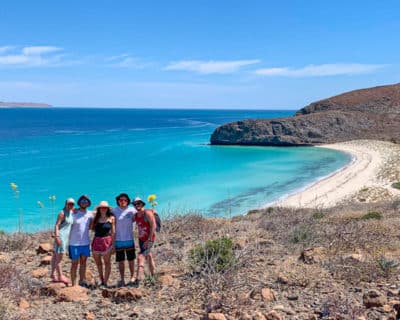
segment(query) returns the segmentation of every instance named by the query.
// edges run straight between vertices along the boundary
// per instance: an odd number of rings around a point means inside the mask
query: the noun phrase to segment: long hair
[[[96,214],[94,219],[93,226],[96,226],[97,223],[100,218],[101,215],[100,208],[97,208],[96,210]],[[109,219],[109,217],[113,216],[112,212],[110,207],[107,207],[107,210],[106,215]]]

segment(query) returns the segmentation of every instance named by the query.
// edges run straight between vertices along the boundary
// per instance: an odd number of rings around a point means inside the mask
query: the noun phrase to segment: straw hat
[[[101,201],[97,207],[97,208],[101,208],[105,207],[108,208],[110,207],[108,202],[106,201]]]

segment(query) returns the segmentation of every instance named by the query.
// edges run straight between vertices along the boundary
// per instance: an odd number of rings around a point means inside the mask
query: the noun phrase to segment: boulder
[[[39,254],[46,254],[53,251],[53,245],[49,243],[41,243],[37,249],[36,248],[36,252],[39,256]]]
[[[269,302],[276,301],[276,295],[274,291],[268,288],[263,288],[261,291],[261,295],[262,299],[266,302]]]
[[[89,301],[88,291],[89,290],[80,286],[73,286],[71,287],[65,287],[58,291],[56,298],[57,301],[62,302],[85,302]]]
[[[208,319],[211,320],[227,320],[224,314],[222,313],[209,313],[208,315]]]
[[[326,253],[326,252],[325,248],[321,247],[317,247],[313,248],[310,248],[306,249],[301,252],[300,258],[304,263],[309,264],[319,263],[323,261],[325,257]]]
[[[64,283],[50,283],[40,288],[40,294],[46,296],[57,296],[59,292],[61,289],[66,287]]]
[[[143,294],[142,293],[139,289],[135,288],[120,288],[116,289],[104,289],[102,292],[102,296],[105,298],[109,298],[118,303],[125,302],[136,301],[142,298]]]
[[[371,290],[369,291],[363,295],[363,303],[366,308],[379,307],[381,307],[387,304],[387,298],[383,294],[376,290]]]
[[[86,312],[84,315],[85,320],[94,320],[96,319],[96,315],[94,313],[90,312]]]
[[[40,266],[50,265],[52,260],[52,256],[48,255],[47,255],[43,257],[40,262]]]
[[[36,269],[32,271],[31,272],[31,276],[35,278],[42,278],[48,275],[49,275],[49,270],[46,268],[39,268],[37,269]]]

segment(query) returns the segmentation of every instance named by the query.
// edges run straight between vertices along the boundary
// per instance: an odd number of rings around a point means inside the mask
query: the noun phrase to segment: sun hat
[[[121,193],[116,197],[116,201],[118,205],[118,200],[123,197],[127,198],[129,204],[131,200],[130,199],[130,198],[127,193]]]
[[[108,202],[106,201],[101,201],[97,207],[98,208],[106,207],[109,208],[110,207]]]
[[[75,200],[72,198],[67,198],[66,200],[66,204],[71,203],[75,204]]]
[[[135,197],[135,198],[132,202],[132,204],[134,204],[138,202],[141,202],[143,205],[144,206],[147,204],[139,197]]]
[[[78,206],[82,200],[85,199],[89,202],[89,206],[91,206],[91,202],[90,198],[86,195],[82,195],[78,200],[77,204],[78,202]]]

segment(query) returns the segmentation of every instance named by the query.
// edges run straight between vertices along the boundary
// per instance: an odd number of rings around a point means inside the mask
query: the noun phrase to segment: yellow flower
[[[18,186],[19,185],[17,185],[13,182],[9,184],[11,185],[10,186],[13,191],[17,190]]]
[[[154,202],[152,201],[156,200],[157,196],[154,194],[152,194],[148,196],[148,202]]]
[[[37,201],[37,205],[41,208],[44,208],[44,206],[42,202],[41,201]]]
[[[153,207],[157,206],[158,204],[158,202],[156,201],[154,201],[151,203]]]
[[[49,197],[50,202],[51,201],[55,201],[56,200],[56,196],[54,195],[53,195]]]

